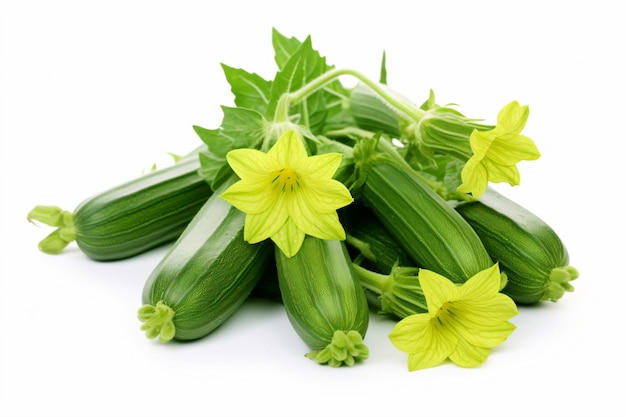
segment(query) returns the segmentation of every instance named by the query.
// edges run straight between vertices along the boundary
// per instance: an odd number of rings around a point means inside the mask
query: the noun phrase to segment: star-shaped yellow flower
[[[437,273],[427,270],[420,270],[419,280],[427,302],[428,312],[409,316],[398,322],[388,337],[399,350],[409,354],[408,366],[410,371],[436,366],[448,359],[462,367],[475,367],[484,362],[490,353],[490,349],[504,342],[516,327],[507,320],[518,314],[516,305],[511,298],[499,292],[500,284],[500,273],[498,263],[491,267],[476,274],[463,284],[459,286]]]
[[[306,234],[322,239],[337,240],[345,240],[345,232],[338,218],[336,210],[351,203],[353,199],[347,188],[340,182],[332,178],[339,165],[342,157],[340,153],[331,153],[309,156],[301,139],[295,131],[289,130],[282,135],[267,153],[253,149],[237,149],[227,153],[227,160],[231,167],[241,180],[232,185],[222,194],[222,198],[247,214],[244,227],[244,239],[250,243],[256,243],[270,237],[288,258],[295,255],[300,248]]]
[[[520,174],[516,164],[522,160],[534,160],[539,158],[540,154],[534,142],[526,136],[520,134],[526,123],[529,112],[528,106],[521,106],[517,101],[513,101],[500,110],[495,128],[488,131],[482,131],[474,130],[470,137],[470,144],[473,154],[466,163],[461,174],[462,184],[457,191],[470,193],[477,198],[483,194],[487,187],[489,182],[497,183],[502,182],[507,182],[512,185],[519,185],[520,179]]]

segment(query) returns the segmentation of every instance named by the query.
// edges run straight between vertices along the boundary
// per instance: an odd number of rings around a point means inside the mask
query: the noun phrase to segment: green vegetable
[[[356,251],[357,255],[353,255],[354,261],[378,272],[388,274],[396,264],[404,266],[414,266],[414,262],[408,254],[388,231],[373,211],[358,201],[345,208],[342,214],[342,221],[347,234],[346,243]]]
[[[95,195],[82,202],[72,213],[55,206],[37,206],[28,213],[28,221],[37,221],[57,228],[39,243],[39,247],[44,253],[56,254],[62,252],[67,245],[75,240],[81,251],[91,258],[100,261],[109,261],[130,257],[176,239],[213,192],[198,172],[199,166],[198,149],[171,166],[151,171],[132,180]]]
[[[411,257],[417,266],[439,273],[456,283],[462,283],[480,271],[492,266],[493,262],[475,231],[446,201],[432,190],[394,151],[385,139],[376,140],[364,137],[355,147],[354,154],[357,167],[357,179],[354,187],[357,199],[370,208],[400,245]]]
[[[291,259],[276,247],[275,254],[280,289],[282,300],[291,323],[296,332],[312,351],[306,354],[307,357],[319,363],[337,367],[343,365],[350,366],[369,357],[369,350],[363,342],[369,322],[369,312],[365,294],[354,272],[344,241],[319,239],[310,236],[306,236],[301,248]]]
[[[476,231],[493,259],[499,263],[501,268],[507,275],[508,283],[502,292],[508,295],[518,303],[529,304],[549,300],[555,302],[563,296],[565,292],[574,290],[570,282],[578,277],[579,273],[575,268],[569,265],[569,257],[566,247],[553,229],[536,215],[493,189],[489,188],[476,202],[466,202],[457,206],[456,210]]]
[[[377,132],[381,131],[393,137],[399,137],[402,135],[400,118],[397,112],[383,102],[380,97],[375,94],[366,86],[362,84],[358,84],[350,91],[349,109],[356,125],[360,128],[373,132]]]
[[[220,197],[221,193],[237,179],[233,176],[222,184],[199,211],[179,238],[152,272],[144,286],[142,298],[144,304],[139,310],[138,317],[144,323],[142,327],[149,339],[159,337],[160,342],[167,342],[174,338],[178,340],[191,340],[203,337],[225,322],[241,305],[250,294],[272,259],[272,245],[270,240],[251,245],[243,240],[243,234],[245,214],[236,209]]]

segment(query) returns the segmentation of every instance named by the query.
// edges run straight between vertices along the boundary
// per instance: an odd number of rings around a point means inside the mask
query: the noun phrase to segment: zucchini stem
[[[376,262],[376,256],[371,249],[370,244],[360,239],[349,233],[346,233],[346,243],[359,251],[360,256],[372,262]]]
[[[283,94],[280,98],[275,113],[275,120],[280,121],[288,120],[289,107],[296,104],[340,77],[345,75],[353,77],[369,87],[384,102],[397,113],[415,122],[419,122],[426,112],[404,98],[391,91],[384,85],[371,80],[363,74],[352,69],[342,68],[330,70],[326,72],[304,85],[299,89],[295,91]]]
[[[420,284],[418,274],[420,269],[416,267],[407,267],[396,265],[393,266],[391,272],[387,275],[372,271],[359,265],[353,263],[353,267],[357,276],[360,281],[363,288],[372,292],[378,296],[380,301],[380,309],[379,314],[391,314],[401,319],[413,314],[417,314],[427,312],[428,308],[424,294]]]
[[[360,361],[366,360],[369,355],[369,349],[363,342],[363,338],[359,332],[355,330],[351,330],[347,332],[340,330],[336,330],[330,343],[325,348],[309,352],[305,356],[314,361],[320,364],[327,364],[332,367],[339,367],[343,365],[351,366]]]
[[[59,254],[70,243],[76,239],[76,231],[74,225],[73,214],[56,206],[50,206],[38,205],[31,210],[27,216],[27,220],[32,223],[36,221],[49,226],[56,227],[56,229],[39,242],[38,246],[41,251],[48,254]]]

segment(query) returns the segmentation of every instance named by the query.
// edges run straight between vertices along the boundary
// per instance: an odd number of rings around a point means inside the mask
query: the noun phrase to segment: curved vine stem
[[[283,94],[280,98],[276,108],[275,117],[274,122],[284,122],[289,120],[289,108],[340,77],[346,75],[350,75],[369,87],[384,101],[397,112],[414,121],[418,122],[426,112],[391,93],[382,85],[371,80],[361,73],[351,69],[332,69],[311,81],[297,90],[292,92]]]

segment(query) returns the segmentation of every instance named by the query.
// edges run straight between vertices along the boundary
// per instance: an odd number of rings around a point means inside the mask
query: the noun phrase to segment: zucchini
[[[357,253],[353,256],[354,262],[365,265],[369,268],[381,273],[388,274],[396,264],[403,266],[413,266],[414,262],[408,254],[390,234],[376,215],[371,209],[358,202],[354,202],[346,207],[342,213],[342,222],[346,232],[346,244]]]
[[[173,340],[192,340],[200,338],[208,334],[231,317],[253,290],[272,259],[272,242],[268,240],[254,244],[247,243],[243,237],[245,214],[234,207],[220,197],[223,191],[238,179],[234,175],[221,185],[196,214],[181,235],[148,277],[142,293],[143,306],[138,310],[138,319],[144,323],[141,327],[149,338],[157,338],[164,343]]]
[[[479,237],[469,224],[442,197],[435,193],[401,157],[384,138],[362,138],[355,146],[354,153],[357,169],[353,192],[355,199],[371,209],[389,232],[409,255],[418,267],[428,269],[444,276],[456,283],[462,283],[477,273],[492,266],[493,262]]]
[[[44,253],[59,254],[70,242],[75,241],[82,252],[94,260],[105,261],[117,260],[130,257],[176,239],[213,192],[211,188],[197,172],[200,167],[198,154],[200,147],[171,166],[155,170],[86,199],[72,213],[54,206],[37,206],[28,213],[28,221],[34,220],[57,228],[39,243],[39,247]]]
[[[531,304],[547,300],[555,302],[566,293],[574,290],[570,282],[579,276],[578,271],[569,264],[569,254],[563,242],[553,229],[535,214],[489,187],[477,201],[461,203],[456,208],[457,212],[475,229],[493,259],[499,263],[502,271],[506,273],[509,282],[502,291],[519,304]]]
[[[280,291],[283,303],[292,326],[301,339],[312,351],[304,355],[320,364],[327,364],[333,367],[344,365],[351,366],[368,358],[369,350],[363,342],[369,323],[369,311],[364,291],[355,274],[344,241],[319,239],[307,235],[298,253],[290,258],[284,255],[280,249],[275,249],[276,265]]]

